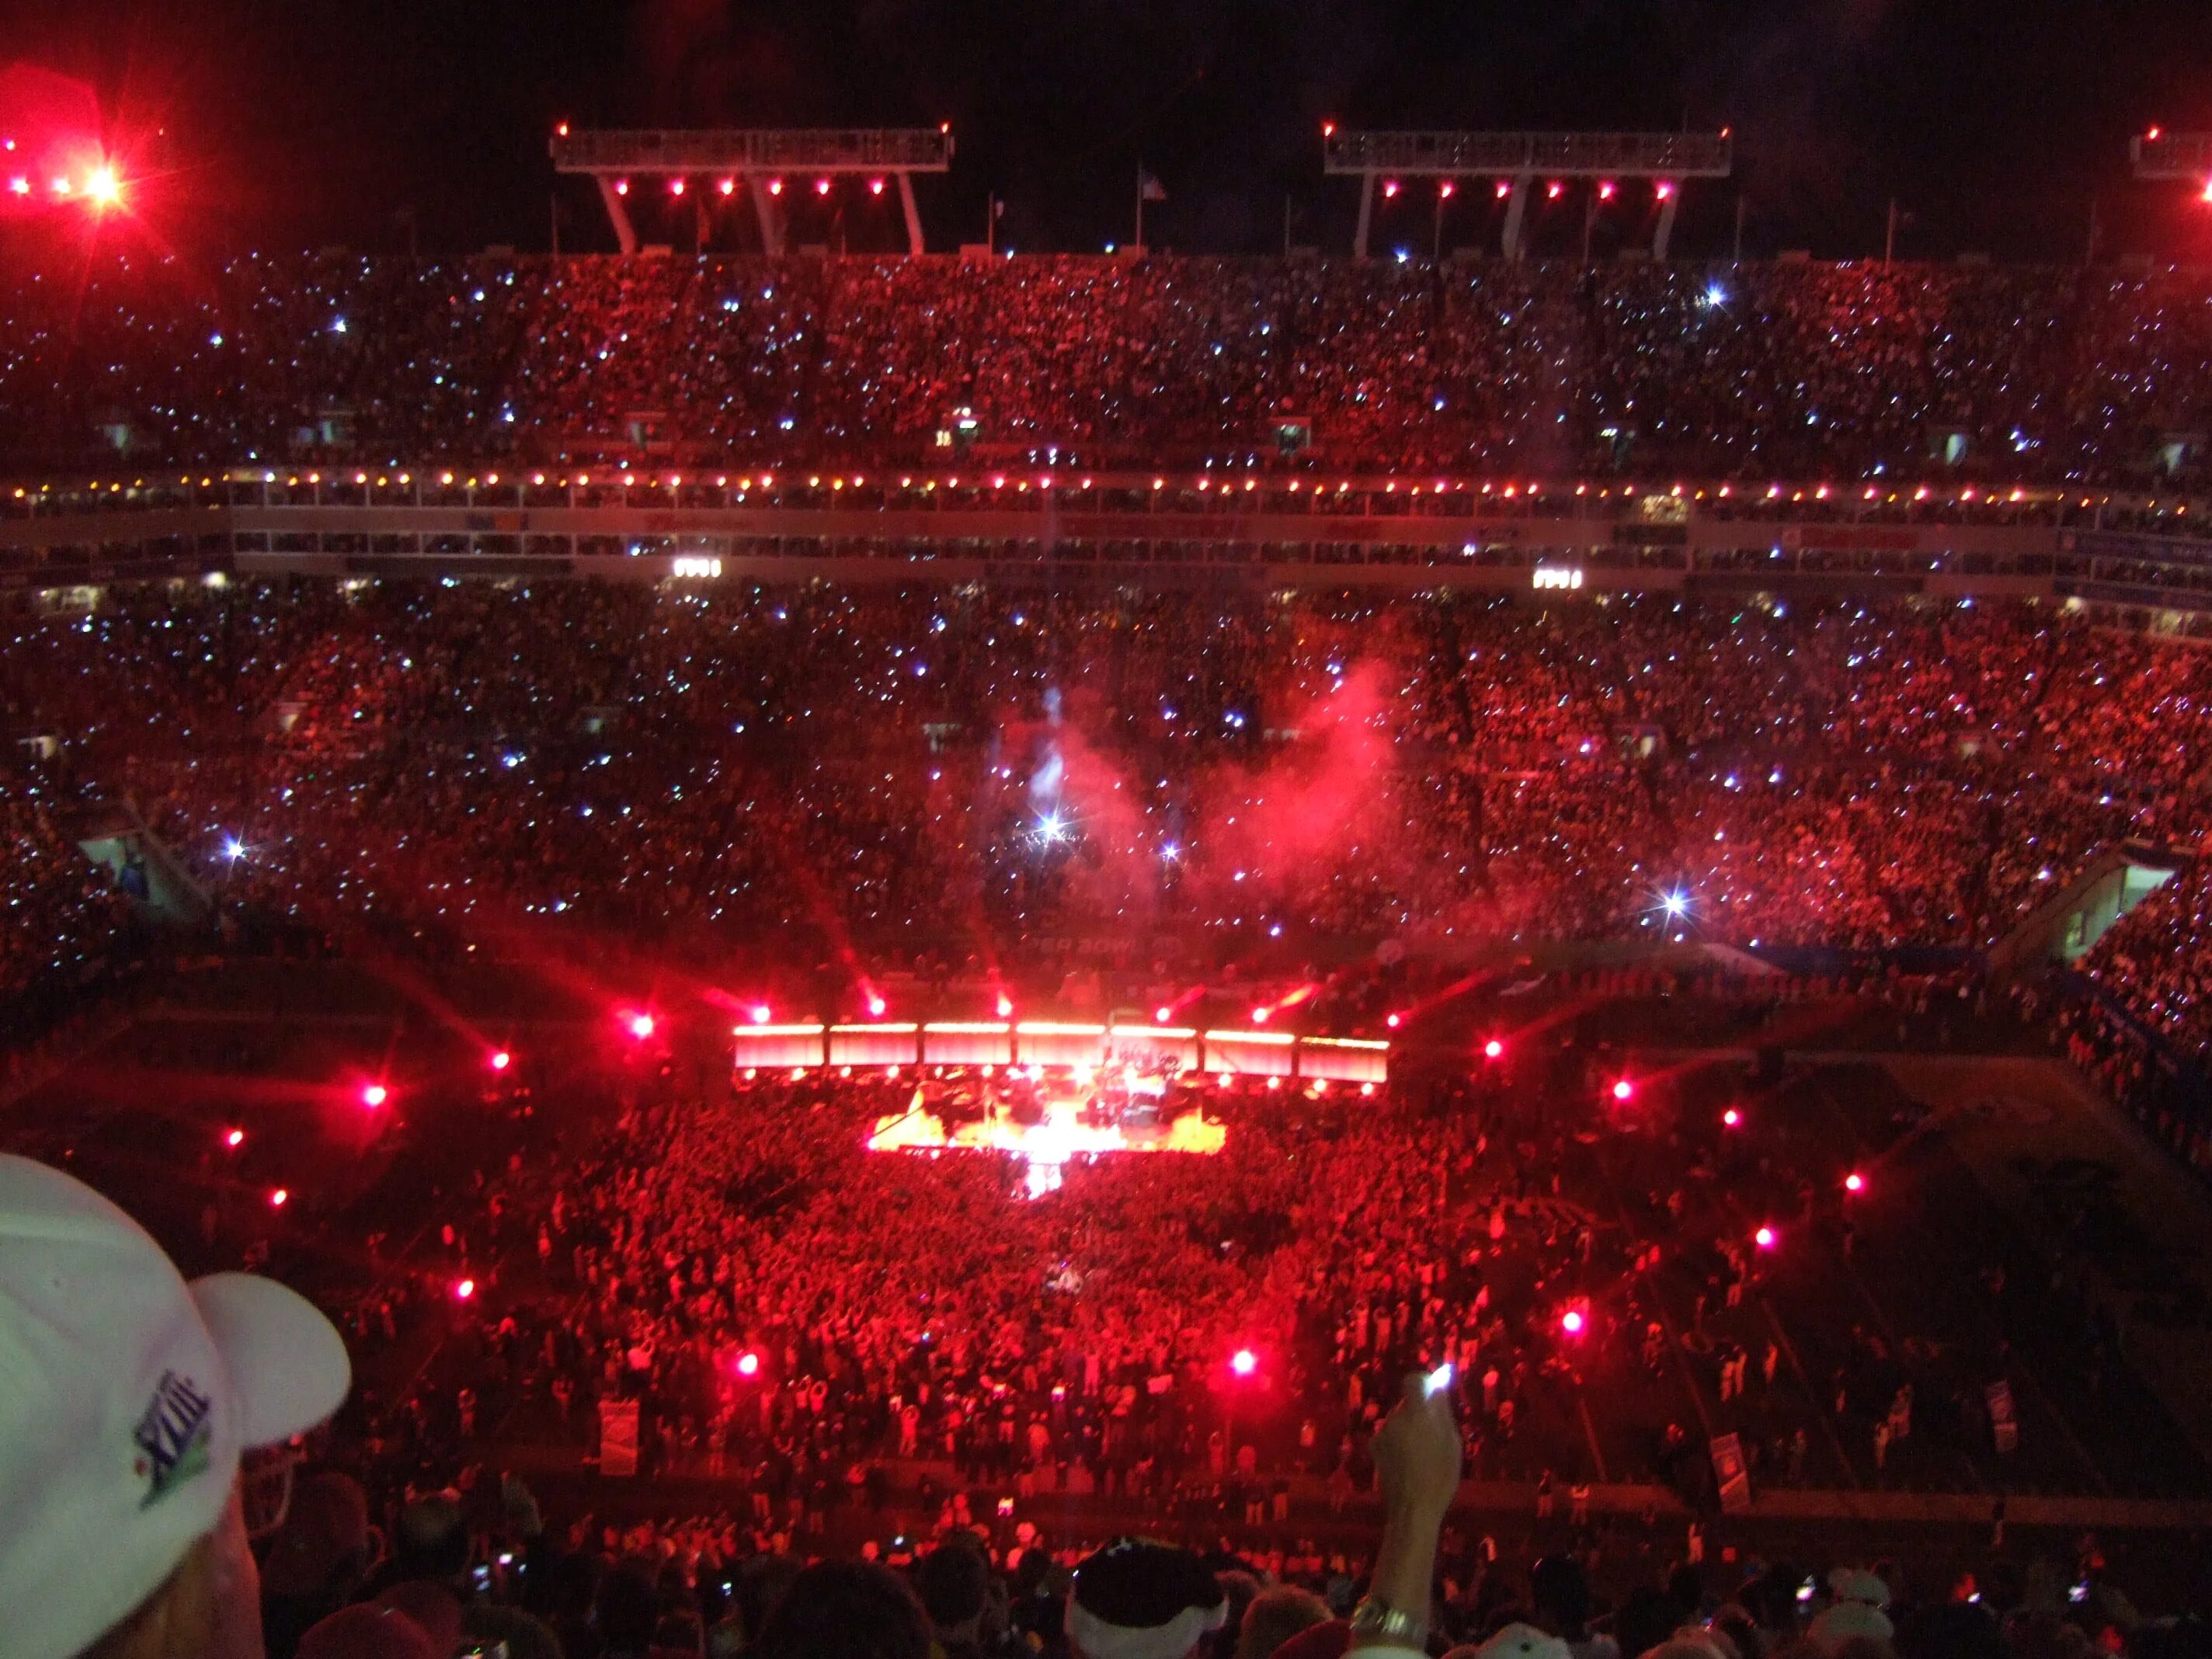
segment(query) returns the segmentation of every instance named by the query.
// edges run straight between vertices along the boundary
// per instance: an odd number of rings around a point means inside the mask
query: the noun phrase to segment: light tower
[[[2141,180],[2158,182],[2185,180],[2200,188],[2205,200],[2212,203],[2212,132],[2171,132],[2154,127],[2130,139],[2130,156],[2135,177]]]
[[[1508,201],[1501,249],[1509,260],[1524,258],[1526,204],[1541,178],[1553,200],[1565,179],[1592,180],[1592,197],[1585,216],[1584,245],[1600,200],[1610,200],[1620,179],[1650,179],[1657,209],[1652,246],[1654,259],[1666,258],[1684,179],[1727,177],[1732,170],[1731,134],[1410,131],[1346,131],[1324,127],[1324,173],[1361,179],[1361,193],[1353,251],[1356,258],[1367,257],[1376,184],[1384,180],[1386,194],[1395,194],[1396,180],[1431,177],[1444,184],[1468,178],[1492,179],[1497,194]]]
[[[635,253],[639,244],[626,202],[630,180],[663,180],[678,196],[690,181],[702,227],[709,192],[732,197],[740,185],[751,198],[764,249],[772,255],[785,252],[787,222],[783,203],[787,176],[810,180],[825,195],[833,176],[866,174],[875,189],[887,177],[896,181],[911,254],[921,254],[925,244],[911,181],[913,173],[947,172],[954,148],[949,129],[798,130],[645,130],[570,131],[563,124],[549,143],[556,172],[594,179],[623,254]]]

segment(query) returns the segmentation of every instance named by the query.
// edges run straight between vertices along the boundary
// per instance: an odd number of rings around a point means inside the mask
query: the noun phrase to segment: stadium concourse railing
[[[392,468],[235,469],[185,475],[38,481],[0,488],[0,587],[51,588],[168,574],[599,577],[644,580],[1105,578],[1533,592],[1559,598],[1614,592],[1856,592],[2049,599],[2143,612],[2154,625],[2187,634],[2212,612],[2212,539],[2192,533],[2212,513],[2205,501],[2069,489],[1855,484],[1574,483],[1249,470],[1086,474],[1076,469],[711,472]]]

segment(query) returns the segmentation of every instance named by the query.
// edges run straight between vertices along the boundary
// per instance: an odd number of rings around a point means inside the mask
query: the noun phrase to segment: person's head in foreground
[[[325,1420],[343,1401],[350,1378],[343,1345],[330,1322],[295,1293],[270,1280],[232,1273],[185,1283],[155,1242],[123,1212],[72,1177],[22,1158],[0,1155],[0,1609],[5,1609],[4,1651],[16,1659],[262,1659],[258,1586],[238,1490],[241,1452],[283,1442]]]
[[[807,1566],[793,1578],[788,1589],[767,1616],[761,1635],[748,1656],[760,1659],[927,1659],[932,1645],[929,1617],[907,1580],[886,1567],[864,1562],[830,1560]]]
[[[1216,1577],[1194,1553],[1147,1540],[1124,1537],[1105,1545],[1078,1565],[1066,1611],[1066,1632],[1076,1659],[1185,1659],[1227,1621],[1227,1599]]]

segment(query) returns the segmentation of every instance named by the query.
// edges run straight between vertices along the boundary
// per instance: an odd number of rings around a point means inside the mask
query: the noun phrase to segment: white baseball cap
[[[0,1608],[7,1609],[6,1650],[12,1659],[69,1659],[148,1599],[224,1514],[243,1449],[280,1443],[320,1423],[342,1403],[351,1377],[343,1344],[330,1322],[296,1293],[269,1279],[238,1273],[215,1274],[187,1285],[155,1241],[123,1211],[72,1177],[21,1157],[0,1155]]]

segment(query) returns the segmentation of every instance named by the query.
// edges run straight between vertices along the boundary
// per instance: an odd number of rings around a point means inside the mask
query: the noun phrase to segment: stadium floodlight
[[[1396,197],[1399,181],[1408,175],[1440,178],[1485,173],[1496,179],[1498,198],[1509,201],[1502,250],[1510,259],[1524,257],[1525,208],[1539,175],[1547,179],[1547,199],[1558,200],[1568,179],[1589,179],[1595,183],[1595,199],[1611,201],[1621,178],[1651,179],[1657,210],[1652,245],[1654,259],[1665,259],[1684,179],[1723,177],[1732,173],[1733,138],[1728,130],[1719,133],[1393,131],[1324,130],[1324,173],[1361,179],[1361,196],[1353,248],[1355,258],[1367,258],[1375,190],[1379,180],[1385,200]]]
[[[733,197],[739,179],[749,183],[763,248],[772,255],[785,252],[788,222],[782,207],[782,174],[796,172],[816,176],[816,194],[827,197],[837,175],[863,175],[876,195],[888,179],[898,185],[910,253],[924,252],[924,240],[911,180],[914,174],[948,172],[954,146],[948,125],[935,129],[569,130],[564,125],[556,131],[548,146],[556,173],[591,177],[597,184],[623,254],[635,253],[640,242],[624,200],[630,177],[666,177],[671,196],[683,195],[678,182],[685,176],[718,177],[720,196]]]
[[[2151,182],[2185,181],[2201,185],[2212,176],[2212,131],[2178,132],[2154,127],[2130,140],[2130,157],[2135,178]]]

